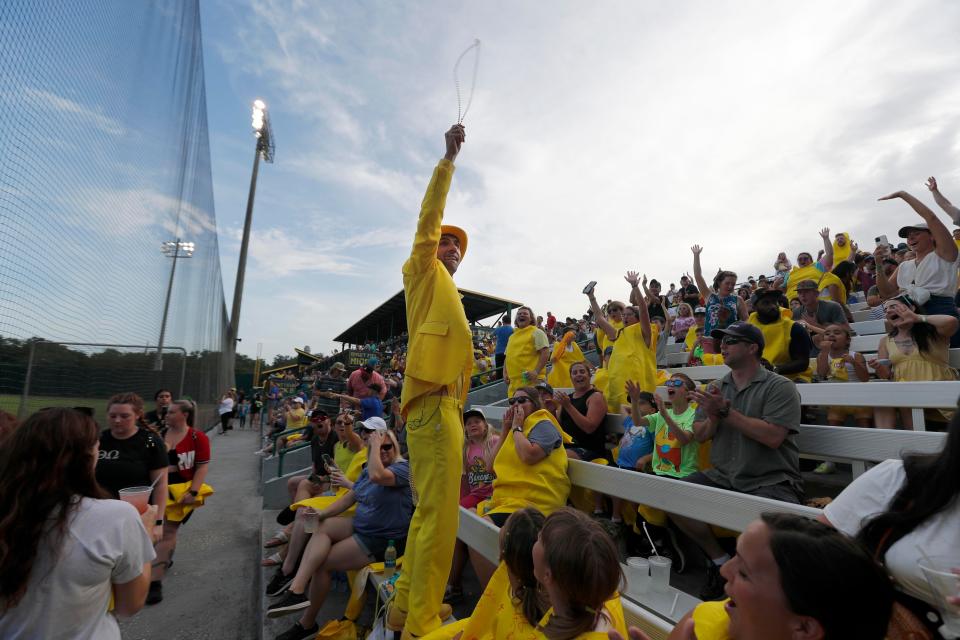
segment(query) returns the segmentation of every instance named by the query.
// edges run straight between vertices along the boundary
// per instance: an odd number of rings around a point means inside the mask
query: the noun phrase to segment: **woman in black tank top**
[[[607,459],[609,455],[605,445],[605,434],[602,427],[606,414],[606,403],[601,392],[594,388],[590,382],[590,374],[586,364],[581,362],[571,365],[570,374],[575,388],[572,394],[556,393],[556,399],[560,406],[559,420],[562,428],[574,441],[566,446],[568,457],[576,459],[591,460],[598,458]]]

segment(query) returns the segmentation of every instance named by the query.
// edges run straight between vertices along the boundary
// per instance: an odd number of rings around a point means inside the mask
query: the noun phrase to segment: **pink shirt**
[[[492,467],[488,469],[487,465],[483,457],[483,445],[470,443],[467,447],[465,458],[465,471],[463,477],[461,496],[468,494],[483,499],[491,497],[493,492],[492,483],[496,476],[493,472]],[[500,438],[494,437],[491,442],[491,448],[495,450]]]
[[[384,378],[376,371],[371,372],[370,377],[366,380],[362,379],[363,370],[360,368],[351,373],[347,381],[346,388],[347,395],[361,399],[374,396],[373,391],[369,389],[368,385],[372,384],[376,384],[380,385],[381,389],[379,396],[381,400],[385,397],[387,389]]]

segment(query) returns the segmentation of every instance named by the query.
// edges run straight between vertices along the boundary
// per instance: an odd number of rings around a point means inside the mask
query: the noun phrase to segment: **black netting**
[[[31,388],[30,405],[99,397],[130,389],[148,393],[161,384],[177,391],[183,357],[176,348],[165,353],[163,371],[154,370],[164,302],[172,260],[160,252],[161,244],[180,238],[197,246],[192,258],[178,260],[164,344],[187,351],[184,392],[209,406],[232,380],[232,364],[225,356],[227,321],[220,267],[210,165],[199,7],[197,1],[5,0],[0,5],[0,409],[16,412],[25,380],[30,338],[61,342],[143,345],[141,349],[82,346],[61,348],[51,344],[36,348]]]

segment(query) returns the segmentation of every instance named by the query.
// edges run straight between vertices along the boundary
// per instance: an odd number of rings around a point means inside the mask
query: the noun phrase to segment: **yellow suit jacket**
[[[452,277],[436,255],[441,235],[441,226],[446,199],[455,165],[443,158],[436,167],[423,200],[412,252],[402,268],[409,339],[404,382],[401,400],[401,411],[405,416],[410,402],[420,396],[445,386],[458,384],[461,402],[465,402],[473,363],[472,334],[464,312],[460,294]]]

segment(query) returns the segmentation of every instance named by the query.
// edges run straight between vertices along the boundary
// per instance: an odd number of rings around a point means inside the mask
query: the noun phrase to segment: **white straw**
[[[651,546],[654,551],[655,555],[658,559],[662,559],[657,549],[654,544],[646,526],[646,521],[642,522],[642,527],[647,538]]]
[[[669,613],[668,616],[673,616],[675,610],[678,603],[679,596],[679,592],[677,592],[674,597],[672,605]]]

